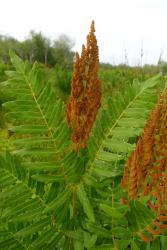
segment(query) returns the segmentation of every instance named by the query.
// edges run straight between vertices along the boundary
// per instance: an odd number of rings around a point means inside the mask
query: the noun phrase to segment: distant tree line
[[[72,68],[73,64],[74,52],[72,49],[74,47],[74,43],[67,35],[63,34],[59,36],[57,40],[52,41],[47,37],[45,36],[40,32],[31,31],[28,38],[23,41],[19,41],[16,39],[10,36],[6,35],[0,35],[0,61],[1,63],[10,64],[9,51],[11,49],[17,53],[23,60],[28,60],[31,64],[35,61],[37,61],[44,64],[48,66],[53,66],[58,65],[64,68]]]
[[[60,35],[58,38],[52,41],[41,32],[36,32],[32,30],[29,34],[28,38],[22,41],[20,41],[15,38],[8,35],[0,35],[0,78],[2,78],[3,73],[7,68],[10,64],[9,51],[11,49],[24,60],[26,60],[32,63],[36,61],[50,67],[54,66],[58,69],[72,71],[73,67],[74,58],[75,52],[73,51],[74,45],[74,41],[70,37],[65,34]],[[163,61],[161,54],[157,65],[152,65],[134,66],[132,67],[126,64],[113,65],[109,63],[100,63],[100,68],[104,70],[114,70],[116,69],[127,70],[131,68],[136,71],[141,71],[142,68],[142,73],[148,73],[153,75],[160,71],[165,75],[167,74],[167,62]]]

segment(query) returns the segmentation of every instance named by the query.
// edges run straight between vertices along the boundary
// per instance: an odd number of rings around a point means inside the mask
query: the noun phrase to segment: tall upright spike
[[[148,228],[147,230],[153,235],[157,233],[163,233],[162,228],[166,228],[166,224],[167,218],[167,156],[166,149],[167,151],[167,92],[166,89],[159,99],[155,109],[151,112],[150,117],[144,129],[142,136],[138,142],[135,150],[129,158],[126,164],[123,178],[122,183],[123,186],[128,193],[128,200],[137,199],[140,197],[147,196],[147,207],[154,212],[157,223],[153,223],[153,228],[156,226],[156,229]],[[143,233],[141,234],[141,238],[146,241],[148,240]]]
[[[94,20],[91,24],[91,29],[87,37],[87,45],[82,47],[82,52],[80,57],[78,53],[76,55],[76,59],[73,76],[71,94],[67,107],[66,114],[66,118],[68,126],[71,126],[73,131],[71,138],[74,144],[74,150],[78,152],[82,148],[86,148],[87,144],[92,127],[96,118],[97,113],[100,106],[102,90],[101,86],[101,82],[98,77],[99,61],[99,55],[96,37],[94,33],[95,33]]]

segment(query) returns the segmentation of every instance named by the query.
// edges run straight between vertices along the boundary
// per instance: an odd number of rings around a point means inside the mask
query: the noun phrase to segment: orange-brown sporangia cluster
[[[98,77],[99,62],[99,58],[97,42],[95,34],[94,20],[93,22],[92,20],[90,32],[87,37],[87,43],[86,48],[83,44],[81,56],[77,53],[76,55],[76,59],[73,76],[71,94],[69,102],[67,106],[66,115],[67,124],[72,127],[72,134],[71,138],[74,144],[74,148],[78,153],[81,148],[85,148],[87,145],[88,139],[98,111],[100,107],[101,97],[102,91],[101,86],[101,82]]]
[[[147,237],[144,232],[149,232],[151,236],[163,233],[163,229],[167,229],[167,224],[163,223],[167,221],[167,91],[165,91],[159,99],[155,109],[151,112],[150,117],[146,125],[142,137],[138,140],[137,146],[135,150],[129,158],[126,164],[124,174],[122,181],[122,185],[128,193],[128,200],[135,199],[145,196],[149,197],[147,204],[150,209],[155,213],[156,217],[152,224],[140,235],[143,240],[147,242],[152,240],[152,237]]]

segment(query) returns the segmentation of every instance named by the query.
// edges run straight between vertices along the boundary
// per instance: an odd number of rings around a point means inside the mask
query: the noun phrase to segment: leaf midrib
[[[44,120],[44,124],[45,124],[48,130],[48,132],[51,132],[49,133],[53,139],[53,134],[51,130],[44,114],[38,102],[34,91],[33,90],[32,85],[28,79],[27,78],[24,72],[23,75],[25,79],[25,80],[29,87],[32,94],[34,100],[39,111],[41,115],[43,120]]]
[[[110,130],[109,128],[108,134],[107,132],[106,134],[100,145],[98,150],[97,151],[93,160],[89,163],[88,162],[88,166],[90,163],[90,165],[89,169],[85,172],[85,175],[90,173],[94,167],[94,163],[97,157],[97,156],[104,145],[105,142],[107,138],[111,133],[117,125],[120,119],[122,118],[126,111],[135,101],[135,100],[148,88],[144,86],[139,92],[128,104],[119,116],[118,118],[112,126]],[[81,181],[81,183],[84,182],[84,177],[86,176],[84,176]]]

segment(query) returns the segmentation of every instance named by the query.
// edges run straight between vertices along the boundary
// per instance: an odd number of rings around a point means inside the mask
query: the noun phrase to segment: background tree
[[[11,49],[15,51],[15,52],[19,54],[19,41],[16,39],[10,36],[6,35],[0,35],[0,60],[5,63],[8,64],[10,62],[9,53],[9,49]]]
[[[42,32],[36,32],[32,30],[29,35],[28,38],[23,41],[19,41],[16,39],[10,36],[6,35],[0,35],[0,59],[3,63],[8,64],[10,63],[9,56],[9,51],[10,49],[16,52],[23,60],[28,60],[31,64],[35,61],[37,61],[46,65],[49,65],[54,66],[55,64],[60,66],[63,68],[69,68],[71,69],[73,65],[73,61],[74,53],[72,49],[74,46],[74,42],[66,35],[61,35],[53,42],[47,37],[42,34]]]
[[[73,64],[74,52],[73,53],[72,49],[74,46],[74,41],[71,40],[67,35],[63,34],[61,35],[60,35],[58,39],[54,41],[53,48],[54,49],[53,51],[54,55],[55,63],[61,65],[62,67],[71,68]]]
[[[50,47],[50,43],[51,43],[49,39],[44,36],[41,32],[37,33],[33,31],[30,32],[31,38],[31,43],[34,54],[34,59],[40,62],[47,64],[48,62],[48,54]]]

